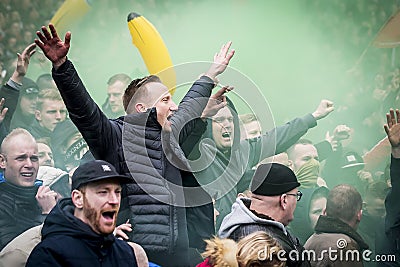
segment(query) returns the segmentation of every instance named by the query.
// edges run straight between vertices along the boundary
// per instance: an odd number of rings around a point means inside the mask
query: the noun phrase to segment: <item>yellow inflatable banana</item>
[[[51,20],[51,23],[55,26],[57,30],[62,36],[72,24],[76,22],[86,14],[90,10],[91,0],[66,0],[57,11]]]
[[[160,35],[153,25],[144,17],[136,13],[130,13],[128,16],[128,26],[132,39],[133,44],[137,47],[143,59],[150,74],[158,75],[162,81],[173,94],[176,86],[176,74],[173,68],[173,64],[168,51]]]

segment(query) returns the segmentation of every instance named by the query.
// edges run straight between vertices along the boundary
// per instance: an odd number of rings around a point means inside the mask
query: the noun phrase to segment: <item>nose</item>
[[[111,96],[113,95],[109,96],[109,102],[111,103],[115,102],[115,98],[116,100],[115,96]]]
[[[30,158],[27,158],[25,161],[25,166],[23,167],[29,168],[33,168],[33,164]]]
[[[170,107],[171,112],[172,111],[174,111],[178,110],[178,106],[175,104],[176,103],[172,101],[172,103]]]
[[[118,196],[115,192],[111,192],[108,199],[109,204],[114,205],[118,205],[120,201],[119,194]]]
[[[61,113],[62,112],[58,111],[56,113],[56,118],[57,120],[61,120]]]

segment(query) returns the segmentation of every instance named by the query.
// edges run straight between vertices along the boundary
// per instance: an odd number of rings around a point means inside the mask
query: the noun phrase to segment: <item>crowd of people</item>
[[[375,75],[368,78],[371,54],[349,71],[349,94],[342,104],[323,99],[310,112],[265,132],[255,114],[238,114],[235,104],[229,96],[232,86],[218,86],[218,76],[224,72],[235,55],[231,42],[227,42],[214,57],[213,63],[194,82],[179,104],[175,103],[170,91],[156,75],[133,79],[125,73],[115,73],[103,84],[108,96],[101,106],[95,103],[68,54],[71,43],[71,31],[61,37],[54,25],[42,26],[63,2],[54,0],[34,2],[21,0],[0,2],[0,64],[3,68],[0,92],[0,169],[0,266],[79,266],[83,265],[122,266],[400,266],[399,205],[396,200],[399,183],[400,112],[396,108],[399,102],[400,71],[389,62],[380,60],[388,51],[375,52]],[[351,39],[354,49],[363,47],[373,36],[376,25],[382,25],[388,17],[396,11],[399,3],[391,0],[380,6],[377,1],[346,3],[332,0],[331,5],[341,12],[359,18],[355,13],[365,10],[374,14],[362,27],[345,28],[349,34],[356,32],[363,37],[359,40]],[[304,135],[332,112],[339,112],[344,119],[322,140],[305,140]],[[33,59],[38,53],[51,67],[51,73],[41,73],[34,81],[27,76]],[[340,22],[331,16],[311,17],[334,28],[332,35],[338,34]],[[368,107],[356,124],[351,121],[353,110],[367,103]],[[360,256],[334,258],[323,252],[333,249],[346,256],[349,252]],[[322,7],[318,2],[307,0],[311,7],[318,10]],[[361,131],[374,132],[367,138],[360,138]],[[335,43],[333,53],[345,50]],[[381,255],[392,256],[379,261]]]

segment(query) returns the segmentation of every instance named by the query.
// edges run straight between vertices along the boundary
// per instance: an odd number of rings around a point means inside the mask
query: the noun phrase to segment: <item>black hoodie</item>
[[[50,213],[46,219],[42,231],[42,240],[33,250],[28,259],[26,266],[30,266],[34,267],[39,266],[69,266],[67,267],[80,266],[137,266],[134,251],[126,242],[115,238],[113,234],[105,235],[101,235],[96,233],[84,222],[73,215],[74,207],[70,198],[67,198],[60,201]]]

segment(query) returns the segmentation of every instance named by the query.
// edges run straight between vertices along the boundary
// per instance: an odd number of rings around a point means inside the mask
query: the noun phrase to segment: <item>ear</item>
[[[357,214],[357,222],[360,222],[362,217],[362,208]]]
[[[6,157],[2,154],[0,154],[0,167],[1,169],[5,169],[6,167]]]
[[[35,118],[37,121],[41,121],[41,112],[39,110],[35,110]]]
[[[144,103],[137,103],[135,106],[135,108],[136,112],[141,113],[145,112],[147,109]]]
[[[283,210],[286,210],[287,204],[287,196],[286,194],[282,194],[279,199],[280,203],[280,207],[281,206]]]
[[[293,166],[294,168],[293,161],[292,160],[288,160],[288,166],[287,167],[291,169],[293,172],[294,170]]]
[[[81,191],[74,189],[71,194],[71,198],[73,203],[76,208],[81,209],[83,208],[83,193]]]

